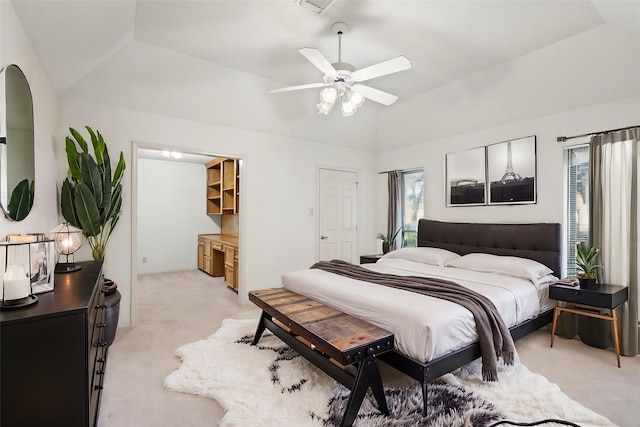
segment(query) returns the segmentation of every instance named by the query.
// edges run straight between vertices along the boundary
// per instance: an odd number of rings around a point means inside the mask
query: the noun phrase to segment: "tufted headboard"
[[[444,222],[424,219],[419,219],[418,228],[417,247],[435,247],[445,249],[463,255],[470,253],[480,252],[500,255],[515,256],[532,259],[541,263],[553,270],[556,276],[560,277],[561,273],[562,246],[560,224],[556,223],[501,224],[493,223],[468,223]]]

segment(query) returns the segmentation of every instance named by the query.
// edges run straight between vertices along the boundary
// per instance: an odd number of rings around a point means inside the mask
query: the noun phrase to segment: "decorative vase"
[[[582,289],[595,289],[596,287],[596,278],[578,277],[579,282],[581,290]]]
[[[389,252],[390,248],[390,244],[387,242],[383,242],[382,244],[382,248],[383,254],[387,254]]]

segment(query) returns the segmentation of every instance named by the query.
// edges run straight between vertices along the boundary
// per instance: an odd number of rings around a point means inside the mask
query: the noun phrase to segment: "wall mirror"
[[[21,69],[16,65],[10,65],[0,70],[0,204],[6,218],[17,221],[24,219],[29,213],[32,207],[34,198],[35,162],[33,108],[31,92],[26,78]]]

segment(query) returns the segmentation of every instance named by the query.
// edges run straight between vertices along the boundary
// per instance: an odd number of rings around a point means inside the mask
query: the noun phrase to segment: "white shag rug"
[[[225,414],[219,425],[264,427],[279,426],[331,426],[341,418],[344,399],[349,395],[347,390],[294,352],[285,344],[267,330],[257,346],[249,346],[258,321],[226,319],[218,331],[207,338],[178,348],[175,353],[182,361],[181,366],[165,378],[164,386],[171,390],[198,395],[214,399],[225,409]],[[379,362],[389,407],[393,415],[387,418],[379,413],[370,399],[364,401],[354,427],[407,426],[452,427],[457,426],[490,425],[492,421],[503,419],[529,423],[546,419],[559,419],[569,421],[582,427],[615,426],[610,421],[569,398],[555,385],[542,376],[531,372],[517,360],[515,366],[499,366],[499,382],[485,382],[481,380],[479,360],[441,378],[438,384],[430,385],[430,411],[425,418],[420,414],[421,396],[420,388],[416,382],[384,364]],[[438,408],[438,400],[444,400],[444,408]],[[543,426],[561,425],[548,423]]]

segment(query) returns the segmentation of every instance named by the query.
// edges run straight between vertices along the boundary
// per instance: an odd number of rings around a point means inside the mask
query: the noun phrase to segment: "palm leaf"
[[[89,188],[96,201],[96,205],[98,208],[102,205],[103,197],[103,186],[102,179],[99,168],[93,158],[88,153],[80,153],[81,162],[80,163],[81,173],[83,181]]]
[[[78,228],[82,228],[77,218],[74,202],[74,189],[71,183],[68,178],[65,178],[62,186],[61,195],[61,210],[62,214],[66,221]]]
[[[126,167],[124,157],[122,152],[121,151],[119,161],[116,168],[113,179],[112,185],[114,186],[120,182],[123,176],[124,171]]]
[[[111,198],[112,203],[108,212],[105,218],[105,222],[110,218],[114,217],[118,215],[120,211],[122,202],[122,185],[118,184],[114,189]]]
[[[112,203],[112,189],[113,187],[111,177],[111,170],[110,157],[107,148],[105,144],[103,152],[104,161],[102,165],[103,194],[103,202],[100,208],[104,222],[109,216],[105,213],[110,210],[110,207]],[[103,138],[102,137],[98,132],[99,138]]]
[[[88,186],[81,182],[76,184],[74,190],[74,203],[79,222],[85,236],[96,236],[100,234],[102,226],[101,225],[100,217],[95,198]]]
[[[96,162],[98,165],[102,165],[103,163],[104,139],[103,141],[102,137],[98,131],[98,137],[91,127],[85,126],[91,137],[91,140],[95,156]]]
[[[88,149],[88,145],[87,143],[79,132],[72,128],[69,128],[69,130],[76,141],[84,153],[89,153]]]
[[[65,142],[67,157],[69,168],[70,173],[72,177],[76,182],[81,180],[80,168],[79,164],[78,155],[74,141],[70,137],[66,137]]]

